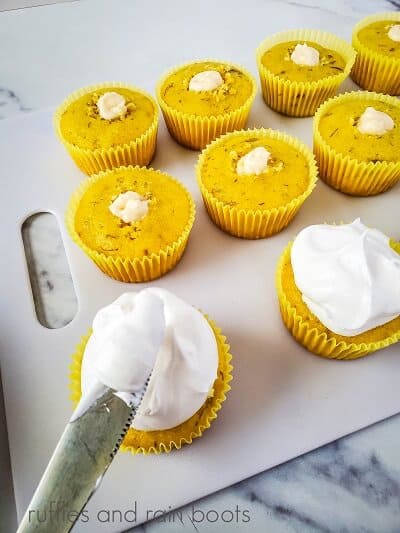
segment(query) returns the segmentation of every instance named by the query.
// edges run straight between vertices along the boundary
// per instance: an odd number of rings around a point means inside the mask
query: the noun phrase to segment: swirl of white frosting
[[[93,325],[93,332],[87,344],[83,358],[81,380],[83,394],[95,388],[98,381],[114,388],[122,399],[129,402],[129,393],[137,392],[139,381],[143,386],[149,368],[154,367],[148,386],[131,427],[143,430],[159,430],[172,428],[187,420],[201,407],[207,398],[217,376],[218,350],[215,335],[209,323],[198,310],[166,290],[157,288],[150,288],[137,292],[125,293],[114,302],[97,313]]]
[[[149,208],[149,201],[134,191],[127,191],[118,195],[109,207],[110,212],[114,215],[118,217],[126,223],[130,223],[140,221],[147,215]]]
[[[394,122],[391,116],[386,113],[379,111],[372,107],[367,107],[363,113],[359,118],[357,127],[360,133],[365,134],[376,135],[380,136],[383,135],[394,128]]]
[[[237,174],[242,175],[250,175],[252,174],[259,175],[267,170],[268,164],[269,159],[271,154],[263,147],[257,147],[248,152],[247,154],[240,158],[237,164],[236,170]]]
[[[351,336],[359,334],[384,324],[400,315],[400,256],[391,248],[388,237],[378,230],[367,227],[357,218],[353,223],[334,226],[325,224],[309,226],[300,232],[294,241],[291,252],[291,261],[296,285],[302,293],[303,301],[325,326],[335,333],[345,336]]]
[[[396,24],[391,26],[388,32],[388,37],[392,40],[396,42],[400,42],[400,24]]]
[[[108,120],[112,120],[120,117],[126,115],[127,109],[125,99],[121,94],[111,91],[112,92],[107,92],[100,96],[97,102],[97,107],[100,115],[102,119]]]
[[[293,62],[301,66],[315,66],[319,64],[320,55],[319,57],[319,51],[314,48],[307,45],[306,43],[302,44],[298,43],[294,49],[290,57]]]
[[[218,71],[210,70],[200,72],[192,77],[189,83],[189,90],[197,92],[202,91],[209,91],[213,90],[217,88],[224,83],[224,81],[221,75]]]

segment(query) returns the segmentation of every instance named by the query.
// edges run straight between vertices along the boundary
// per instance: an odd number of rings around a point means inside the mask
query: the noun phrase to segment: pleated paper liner
[[[112,173],[113,171],[102,172],[88,178],[80,184],[78,188],[71,197],[65,216],[66,226],[71,237],[75,242],[93,261],[103,272],[112,278],[125,282],[145,282],[159,278],[175,267],[183,255],[195,217],[195,203],[186,188],[176,179],[155,169],[128,166],[125,170],[140,169],[141,173],[149,175],[162,175],[179,184],[186,194],[190,205],[190,211],[187,224],[179,238],[174,242],[167,245],[158,252],[145,256],[134,258],[106,254],[90,248],[83,241],[76,231],[75,226],[75,217],[81,198],[88,188],[98,180]]]
[[[217,417],[222,404],[225,400],[227,392],[231,389],[229,384],[232,378],[232,368],[231,361],[232,357],[229,351],[229,347],[226,343],[226,339],[214,322],[205,315],[214,332],[218,348],[218,366],[217,377],[214,383],[212,392],[200,409],[190,418],[182,424],[168,430],[150,431],[137,430],[132,428],[128,430],[120,449],[135,454],[141,453],[146,454],[166,452],[167,453],[174,449],[179,449],[185,444],[189,444],[196,438],[200,437],[203,433]],[[72,357],[70,380],[71,398],[75,407],[81,396],[81,366],[85,348],[91,334],[91,330],[87,335],[82,338]]]
[[[200,61],[195,61],[177,66],[170,70],[158,81],[156,89],[156,95],[160,106],[168,129],[172,137],[179,143],[184,146],[197,150],[204,148],[209,143],[224,133],[243,128],[246,124],[257,89],[256,82],[253,76],[245,69],[241,66],[227,62],[213,59],[205,59]],[[208,61],[217,62],[234,68],[244,73],[252,83],[253,89],[251,94],[245,102],[239,107],[229,112],[214,116],[203,116],[186,113],[175,109],[166,103],[163,99],[161,92],[162,87],[165,81],[169,76],[183,68],[190,65],[201,62],[202,63]]]
[[[300,29],[280,32],[266,38],[259,46],[256,51],[256,57],[263,97],[266,104],[274,110],[289,116],[300,117],[312,116],[323,101],[335,95],[339,86],[349,74],[355,59],[355,52],[350,44],[332,34],[316,30]],[[339,53],[345,60],[345,67],[343,72],[311,82],[291,81],[283,78],[267,69],[262,63],[262,58],[265,52],[277,44],[290,41],[311,41]]]
[[[369,102],[374,101],[385,102],[400,108],[400,101],[394,97],[371,92],[355,91],[339,95],[327,101],[319,108],[314,118],[313,125],[314,151],[319,169],[319,177],[332,187],[350,195],[361,196],[375,195],[384,192],[396,184],[400,179],[400,161],[395,162],[379,161],[375,162],[359,161],[348,156],[341,154],[327,144],[319,132],[319,124],[321,117],[338,103],[355,98]]]
[[[367,332],[351,337],[340,336],[330,331],[308,310],[308,314],[312,316],[313,326],[310,322],[310,317],[302,316],[298,311],[298,304],[302,299],[300,291],[296,288],[296,298],[300,301],[296,303],[290,299],[285,291],[283,278],[285,274],[294,277],[290,261],[290,254],[292,243],[288,244],[282,255],[278,264],[276,275],[276,285],[282,319],[286,327],[297,341],[312,353],[324,357],[334,359],[356,359],[367,355],[375,351],[386,347],[400,340],[400,316],[390,322]],[[400,243],[392,243],[393,248],[400,254]]]
[[[314,188],[317,180],[317,169],[314,157],[310,149],[296,138],[276,130],[259,128],[232,132],[218,138],[205,148],[200,155],[196,168],[196,176],[207,212],[214,223],[224,231],[235,236],[248,239],[256,239],[268,237],[279,232],[289,224]],[[210,152],[217,143],[222,143],[230,136],[243,136],[244,132],[250,136],[273,138],[288,144],[298,150],[308,161],[310,178],[308,188],[299,196],[293,199],[287,204],[277,208],[265,209],[245,209],[227,204],[217,199],[204,185],[202,179],[202,167]]]
[[[64,101],[56,110],[54,116],[54,126],[58,137],[65,147],[76,164],[85,174],[90,175],[96,174],[101,171],[109,170],[121,166],[135,165],[144,166],[149,164],[155,154],[158,125],[158,108],[156,103],[152,96],[137,87],[117,82],[107,82],[82,88],[69,95]],[[128,144],[122,144],[118,146],[105,149],[96,149],[92,150],[80,147],[69,142],[64,136],[61,129],[61,117],[70,104],[86,94],[92,92],[105,88],[116,89],[121,88],[130,90],[142,94],[152,102],[154,109],[154,118],[152,123],[148,129],[141,135],[133,140]]]
[[[387,12],[368,16],[363,19],[354,27],[352,37],[352,44],[357,53],[355,62],[351,72],[351,77],[361,88],[391,95],[400,95],[400,59],[383,54],[370,49],[364,44],[359,41],[358,34],[360,30],[373,23],[385,20],[389,20],[395,23],[400,23],[400,12]]]

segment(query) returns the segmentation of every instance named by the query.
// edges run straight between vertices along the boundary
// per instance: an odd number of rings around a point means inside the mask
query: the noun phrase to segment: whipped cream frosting
[[[167,290],[156,288],[149,288],[138,292],[125,293],[114,302],[97,313],[93,325],[93,332],[86,346],[82,364],[81,381],[83,396],[96,389],[99,382],[114,388],[118,396],[128,403],[132,402],[132,394],[138,391],[148,371],[153,368],[148,386],[131,427],[143,430],[159,430],[172,428],[187,420],[201,407],[207,398],[217,376],[218,350],[214,333],[208,322],[200,312]]]
[[[149,207],[149,201],[134,191],[127,191],[118,195],[109,207],[110,212],[114,215],[118,217],[126,223],[133,223],[142,220],[147,215]]]
[[[213,90],[217,88],[224,83],[224,81],[221,75],[218,71],[210,70],[206,70],[208,71],[203,71],[195,75],[190,79],[189,86],[189,90],[198,92],[201,91],[209,91]]]
[[[367,107],[364,112],[360,117],[358,121],[357,127],[360,133],[364,134],[377,135],[383,135],[394,128],[394,122],[391,116],[383,112],[379,111],[372,107]]]
[[[315,66],[319,64],[319,51],[312,47],[307,45],[306,43],[302,44],[298,43],[295,47],[290,57],[293,62],[299,65],[306,66]]]
[[[400,24],[396,24],[391,26],[388,32],[388,37],[392,40],[396,42],[400,42]]]
[[[242,175],[248,175],[253,174],[258,175],[266,171],[268,166],[268,161],[271,154],[263,147],[257,147],[250,151],[245,155],[238,160],[236,170],[237,174]]]
[[[107,92],[100,96],[97,102],[97,106],[100,117],[107,120],[112,120],[120,117],[126,115],[127,109],[124,97],[120,94],[115,92]]]
[[[390,246],[388,237],[378,230],[367,227],[357,218],[353,223],[334,226],[325,224],[309,226],[300,232],[294,241],[291,252],[291,261],[296,285],[302,293],[303,301],[325,326],[335,333],[345,336],[357,335],[386,323],[400,315],[400,257]]]

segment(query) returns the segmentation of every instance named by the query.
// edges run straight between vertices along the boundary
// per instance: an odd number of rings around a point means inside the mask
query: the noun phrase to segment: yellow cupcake
[[[310,310],[303,300],[302,295],[295,282],[291,259],[292,241],[284,251],[278,264],[276,275],[276,285],[281,315],[284,323],[295,339],[312,353],[324,357],[338,359],[355,359],[369,354],[392,344],[400,340],[400,316],[382,325],[354,336],[345,336],[337,334],[328,329]],[[400,254],[400,243],[391,243],[393,249]]]
[[[193,200],[183,185],[170,176],[155,170],[130,166],[99,173],[83,182],[71,198],[66,215],[66,224],[72,238],[104,273],[115,279],[128,282],[144,282],[160,277],[173,268],[179,261],[185,249],[194,220],[195,208]]]
[[[241,128],[245,126],[256,91],[256,83],[251,74],[241,67],[230,63],[211,60],[204,60],[186,64],[175,68],[166,73],[157,84],[156,94],[170,134],[181,144],[193,149],[201,149],[221,134]]]
[[[54,121],[56,133],[79,168],[85,173],[89,175],[120,166],[135,165],[145,166],[150,162],[155,152],[158,123],[158,111],[156,103],[151,96],[138,88],[120,83],[109,82],[84,88],[72,93],[59,107],[55,112]]]
[[[143,453],[143,454],[169,452],[174,449],[179,449],[185,444],[189,444],[196,438],[200,437],[206,429],[210,427],[211,422],[217,418],[218,412],[226,398],[226,394],[231,388],[229,384],[232,379],[232,367],[231,363],[232,357],[229,351],[229,347],[226,343],[226,339],[213,321],[206,317],[215,335],[218,349],[218,368],[217,375],[210,394],[206,401],[194,415],[181,424],[168,430],[146,431],[130,428],[127,433],[120,447],[120,451],[128,451],[134,454]],[[83,357],[86,345],[91,335],[91,330],[76,347],[75,352],[72,357],[70,380],[71,399],[76,407],[81,396],[81,373]]]
[[[209,145],[200,155],[196,170],[197,179],[206,209],[214,223],[226,232],[239,237],[253,239],[268,237],[280,231],[289,224],[307,197],[311,194],[317,179],[316,164],[310,149],[295,138],[283,133],[269,129],[253,129],[229,133],[219,138]],[[243,163],[255,156],[268,159],[260,169],[250,167],[243,169]]]
[[[340,95],[325,102],[318,110],[314,118],[314,151],[319,168],[320,177],[331,186],[348,194],[360,196],[367,196],[380,193],[392,187],[400,178],[400,154],[396,147],[400,146],[400,101],[396,98],[380,94],[367,92],[351,92]],[[376,135],[361,133],[358,129],[360,118],[369,107],[389,115],[394,123],[394,128],[382,135]]]
[[[322,102],[335,94],[339,86],[349,74],[355,58],[355,52],[349,44],[332,34],[315,30],[291,30],[272,35],[264,40],[257,49],[256,56],[263,96],[266,104],[276,111],[291,116],[303,117],[313,115]],[[317,50],[319,54],[318,63],[313,66],[307,66],[303,64],[296,64],[291,58],[296,46],[305,44]]]
[[[361,20],[354,28],[352,38],[352,43],[357,53],[356,59],[351,74],[352,79],[364,89],[394,95],[400,95],[400,40],[393,39],[398,31],[391,29],[395,26],[400,25],[400,12],[388,12],[369,16]]]

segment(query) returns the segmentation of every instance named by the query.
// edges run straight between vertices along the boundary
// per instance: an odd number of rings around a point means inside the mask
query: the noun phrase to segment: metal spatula
[[[119,398],[112,389],[103,386],[101,395],[95,399],[89,408],[71,419],[61,437],[29,506],[21,522],[17,533],[64,533],[70,531],[90,497],[97,488],[102,478],[113,459],[135,415],[148,383],[148,379],[144,388],[137,396],[139,400],[136,405],[129,405]]]

